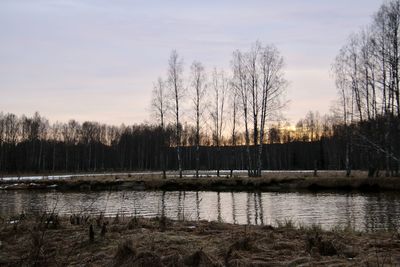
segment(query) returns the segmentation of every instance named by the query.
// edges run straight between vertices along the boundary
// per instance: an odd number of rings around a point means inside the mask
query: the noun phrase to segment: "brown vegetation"
[[[0,226],[0,266],[66,266],[236,266],[320,266],[324,265],[347,266],[388,266],[400,264],[400,232],[359,233],[346,229],[337,229],[330,231],[323,231],[317,226],[296,228],[291,221],[281,222],[276,228],[271,226],[253,226],[235,225],[204,221],[196,222],[171,221],[167,219],[119,218],[118,220],[101,217],[77,220],[73,218],[60,218],[56,216],[43,215],[39,218],[23,216],[9,220],[3,220]],[[93,228],[93,237],[90,232]],[[104,234],[104,226],[107,230]]]
[[[80,176],[59,180],[46,179],[35,181],[0,181],[0,188],[9,190],[16,189],[48,189],[71,190],[121,190],[125,189],[134,190],[217,190],[221,191],[226,190],[261,190],[265,191],[286,190],[358,190],[362,191],[381,190],[400,190],[400,180],[396,177],[368,177],[367,172],[358,171],[354,171],[350,177],[346,177],[344,172],[336,171],[318,172],[316,177],[313,172],[271,172],[260,177],[235,176],[231,178],[227,176],[223,177],[214,177],[210,176],[198,178],[191,176],[180,178],[172,173],[165,180],[160,173],[142,175],[132,174],[110,175]]]

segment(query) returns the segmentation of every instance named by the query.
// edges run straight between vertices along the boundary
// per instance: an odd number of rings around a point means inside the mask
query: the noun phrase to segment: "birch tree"
[[[193,103],[195,115],[196,126],[195,130],[196,162],[196,177],[199,178],[200,156],[200,121],[204,111],[205,105],[205,99],[207,87],[206,82],[206,76],[205,71],[203,66],[200,62],[194,61],[191,66],[191,82],[193,93]]]
[[[245,131],[245,143],[246,149],[247,165],[248,175],[251,176],[251,170],[252,162],[250,152],[250,144],[249,121],[249,99],[248,76],[245,65],[245,60],[244,56],[242,52],[237,50],[233,53],[232,66],[233,71],[232,85],[239,99],[239,106],[242,112],[243,119]]]
[[[165,118],[168,108],[168,99],[164,81],[160,76],[155,84],[154,83],[152,94],[153,94],[152,101],[152,107],[159,122],[161,135],[161,141],[160,139],[161,147],[161,152],[160,159],[162,167],[163,174],[163,178],[166,178],[166,169],[165,146],[165,131],[164,133]]]
[[[233,74],[234,72],[233,84],[241,101],[241,106],[243,113],[243,118],[245,126],[246,146],[248,162],[248,172],[249,176],[261,176],[263,152],[263,146],[265,141],[267,121],[283,108],[283,97],[287,83],[284,77],[284,60],[275,46],[271,45],[263,46],[260,42],[256,42],[248,53],[243,53],[239,51],[234,53],[233,66]],[[252,148],[250,152],[250,147],[249,118],[253,124],[252,135]]]
[[[219,157],[220,153],[220,148],[222,137],[224,125],[224,118],[225,98],[228,87],[228,81],[223,71],[219,71],[216,69],[214,69],[212,77],[213,75],[212,85],[214,92],[211,110],[211,115],[213,131],[213,137],[214,145],[217,149],[217,158],[216,162],[217,172],[217,178],[220,174],[220,161]]]
[[[158,77],[157,82],[153,85],[152,98],[152,108],[155,115],[161,128],[164,129],[165,121],[166,114],[168,109],[168,98],[166,90],[165,82],[163,81],[161,77]]]
[[[169,94],[171,99],[171,109],[173,114],[175,118],[176,128],[176,145],[178,165],[178,169],[180,178],[182,178],[182,166],[181,143],[181,129],[182,127],[180,121],[180,103],[182,99],[184,94],[183,79],[183,61],[179,56],[176,50],[172,50],[169,60],[168,77],[169,90],[170,90]]]
[[[342,112],[342,118],[345,130],[345,162],[346,176],[349,177],[351,173],[350,155],[351,149],[351,138],[349,130],[349,126],[350,124],[349,119],[352,114],[352,110],[350,107],[352,106],[351,99],[349,92],[348,80],[347,75],[347,71],[344,63],[346,59],[345,51],[346,50],[342,49],[339,54],[336,58],[333,67],[335,78],[335,84],[338,89],[339,93],[339,102],[341,106]]]
[[[237,123],[238,103],[238,96],[236,91],[233,87],[231,82],[229,89],[230,102],[231,120],[232,129],[231,134],[231,143],[233,150],[234,150],[237,144]],[[231,157],[231,164],[230,177],[233,177],[233,171],[235,164],[235,152],[234,154],[232,150]]]
[[[284,76],[284,61],[277,48],[272,45],[267,45],[261,49],[259,62],[258,62],[260,71],[261,109],[259,142],[258,159],[258,168],[255,176],[261,176],[262,162],[262,157],[263,145],[265,141],[265,136],[267,119],[269,118],[284,107],[284,103],[282,102],[286,87],[287,82]]]

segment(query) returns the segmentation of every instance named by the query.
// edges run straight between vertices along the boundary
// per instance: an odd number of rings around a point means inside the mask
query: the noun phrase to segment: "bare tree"
[[[263,149],[263,145],[265,141],[267,119],[273,116],[283,108],[282,99],[287,83],[284,77],[283,67],[284,63],[283,59],[276,47],[272,45],[263,46],[260,42],[256,42],[248,53],[234,52],[233,69],[234,77],[233,84],[236,89],[241,101],[244,117],[248,163],[248,172],[249,176],[261,176]],[[248,120],[250,116],[253,124],[252,135],[252,153],[250,153],[250,139],[248,125]]]
[[[152,93],[153,94],[152,103],[152,107],[154,111],[157,118],[158,118],[161,130],[161,152],[160,157],[162,164],[163,178],[166,178],[166,170],[165,147],[165,135],[164,130],[165,118],[168,108],[168,99],[164,81],[159,77],[157,81],[154,85]]]
[[[322,133],[321,122],[321,118],[318,111],[314,112],[313,111],[309,111],[306,115],[305,119],[304,120],[305,125],[307,134],[308,134],[308,141],[314,141],[319,140]]]
[[[183,77],[183,62],[180,58],[176,50],[173,50],[170,55],[168,73],[168,80],[170,92],[172,112],[175,118],[176,126],[176,144],[179,175],[182,179],[182,166],[181,143],[181,129],[182,127],[180,123],[180,102],[184,94],[183,80],[182,75]]]
[[[231,135],[231,143],[233,150],[234,150],[237,144],[237,117],[238,101],[238,97],[237,92],[234,88],[234,87],[231,81],[231,85],[229,88],[230,103],[231,119],[232,130]],[[231,164],[230,177],[234,176],[233,175],[233,171],[235,164],[235,154],[231,152]]]
[[[55,172],[56,168],[56,149],[58,142],[60,142],[61,133],[62,125],[61,123],[55,122],[57,123],[53,124],[51,128],[50,127],[52,141],[53,143],[53,148],[52,167],[52,171]]]
[[[392,128],[397,128],[392,125],[392,117],[400,115],[399,90],[399,48],[400,36],[399,32],[400,24],[400,0],[395,0],[383,5],[381,11],[385,15],[382,19],[384,20],[382,25],[385,33],[386,33],[383,37],[386,43],[387,70],[383,70],[387,73],[388,84],[386,85],[387,89],[387,101],[385,113],[386,122],[385,125],[385,145],[386,155],[385,159],[386,163],[386,176],[390,176],[391,164],[391,160],[390,156],[393,150],[392,144],[393,134]],[[398,166],[400,166],[400,161],[398,161]]]
[[[398,123],[394,118],[400,114],[399,95],[399,71],[400,55],[398,46],[400,41],[400,0],[394,0],[384,3],[374,17],[372,24],[358,33],[352,34],[347,42],[340,51],[335,61],[334,68],[336,83],[340,96],[340,101],[343,108],[343,119],[346,130],[346,174],[350,174],[349,159],[352,149],[352,136],[359,138],[362,146],[368,147],[369,152],[376,151],[374,143],[385,151],[385,161],[386,175],[389,176],[392,169],[393,153],[398,133]],[[381,132],[381,138],[372,133],[366,134],[369,130],[354,126],[361,125],[366,120],[367,124],[379,125],[382,117],[385,123],[375,130]],[[358,131],[351,131],[356,127]]]
[[[194,61],[191,66],[192,78],[192,86],[194,95],[193,98],[193,102],[195,114],[196,127],[195,131],[196,131],[195,135],[196,155],[196,177],[199,178],[200,156],[200,121],[204,111],[204,99],[206,95],[206,88],[207,90],[206,81],[206,76],[205,71],[203,66],[200,62]]]
[[[156,117],[160,124],[161,128],[164,128],[165,122],[165,118],[168,108],[168,100],[165,83],[162,79],[163,78],[159,77],[156,82],[153,86],[152,97],[152,107]]]
[[[87,155],[87,160],[86,171],[90,171],[93,165],[93,159],[92,161],[93,156],[92,156],[95,131],[95,126],[94,122],[91,122],[87,121],[82,124],[82,140],[85,145],[86,145],[88,154]]]
[[[246,149],[247,163],[248,175],[251,176],[251,170],[252,162],[250,152],[250,144],[249,121],[249,89],[247,79],[248,81],[248,75],[246,71],[245,63],[245,59],[243,53],[237,50],[233,53],[232,66],[233,72],[232,85],[237,94],[239,98],[239,104],[242,110],[243,119],[245,130],[245,141]]]
[[[359,37],[360,63],[360,83],[361,97],[365,96],[365,116],[367,120],[375,118],[377,111],[376,101],[375,78],[375,74],[373,58],[373,54],[372,43],[369,29],[363,29]]]
[[[345,64],[346,57],[345,53],[346,53],[344,49],[342,49],[339,54],[336,58],[333,66],[333,70],[335,77],[335,84],[338,89],[340,98],[339,104],[340,103],[342,110],[342,118],[346,133],[345,134],[345,161],[346,177],[350,176],[351,172],[351,162],[350,158],[351,146],[351,139],[349,125],[349,118],[352,113],[351,106],[351,93],[349,93],[349,88],[348,84],[347,71]]]
[[[49,124],[48,120],[40,116],[38,112],[35,112],[34,116],[33,117],[33,128],[32,135],[34,135],[33,139],[37,140],[39,143],[39,151],[37,159],[37,171],[39,171],[44,170],[45,166],[45,160],[44,151],[43,147],[44,143],[47,139]]]
[[[214,144],[217,149],[217,160],[216,164],[217,170],[217,175],[219,178],[220,172],[220,161],[219,156],[223,130],[224,126],[224,115],[225,97],[228,87],[228,81],[223,71],[219,71],[216,69],[214,69],[213,74],[212,85],[214,92],[211,110],[211,116],[213,128],[213,138]]]
[[[261,48],[259,63],[260,80],[261,102],[260,133],[259,138],[258,163],[258,168],[256,174],[257,176],[261,176],[262,162],[262,151],[265,135],[265,130],[267,119],[283,108],[282,97],[286,88],[287,82],[284,76],[283,67],[284,69],[284,61],[277,48],[273,45],[269,45]]]
[[[80,130],[81,126],[78,122],[74,120],[70,120],[67,124],[63,124],[62,135],[64,141],[65,151],[65,170],[68,170],[67,171],[71,169],[70,160],[70,154],[74,151],[71,151],[71,147],[75,146],[78,140],[80,134]]]
[[[251,50],[246,54],[246,70],[248,74],[248,85],[250,93],[249,104],[250,102],[251,111],[253,126],[253,149],[252,153],[254,166],[250,166],[251,172],[250,170],[251,176],[257,176],[255,164],[258,163],[257,156],[257,149],[259,134],[259,116],[261,111],[260,98],[260,91],[259,76],[258,61],[260,56],[261,44],[257,41],[253,46]]]

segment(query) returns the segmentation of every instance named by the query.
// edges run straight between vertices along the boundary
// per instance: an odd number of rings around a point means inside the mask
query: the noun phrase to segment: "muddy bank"
[[[223,191],[245,191],[257,190],[261,191],[298,190],[348,190],[371,191],[400,190],[400,177],[375,177],[371,178],[364,172],[356,172],[350,177],[345,177],[343,172],[324,172],[315,177],[310,173],[279,172],[275,173],[272,172],[259,178],[252,178],[241,176],[230,177],[226,176],[220,177],[186,177],[182,178],[171,176],[164,180],[161,175],[144,175],[127,174],[81,176],[71,177],[64,179],[43,179],[34,181],[21,179],[16,181],[0,181],[0,188],[8,190],[19,189],[47,189],[70,190],[177,190],[200,190]]]
[[[229,266],[323,266],[327,265],[342,266],[397,266],[400,262],[400,232],[359,233],[346,229],[335,228],[331,231],[322,231],[317,225],[309,228],[296,227],[289,220],[275,226],[249,226],[200,221],[196,222],[172,221],[167,219],[113,218],[76,216],[69,218],[60,218],[56,216],[44,215],[34,218],[20,217],[9,220],[3,220],[0,226],[0,266],[67,266]]]

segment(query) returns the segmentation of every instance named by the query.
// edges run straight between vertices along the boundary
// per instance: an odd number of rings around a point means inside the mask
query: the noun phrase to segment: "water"
[[[330,229],[337,226],[353,228],[366,231],[381,229],[389,229],[400,226],[400,194],[390,193],[305,193],[245,192],[216,192],[204,191],[198,192],[158,191],[70,192],[46,191],[0,191],[0,214],[3,218],[22,213],[32,213],[46,211],[55,211],[61,214],[98,214],[102,212],[109,216],[120,215],[134,215],[146,217],[164,216],[174,219],[219,221],[240,224],[275,225],[277,220],[291,220],[298,224],[306,225],[319,224],[325,229]]]
[[[157,176],[162,175],[162,172],[147,171],[149,172],[137,172],[115,173],[90,173],[76,174],[54,175],[45,175],[23,176],[0,176],[0,181],[13,181],[17,182],[24,181],[37,181],[46,179],[49,180],[63,180],[68,179],[89,177],[100,176],[118,176],[131,175],[132,177]],[[271,171],[267,170],[263,170],[261,174],[274,173],[297,173],[312,174],[314,170],[289,170],[281,171],[277,170]],[[202,170],[199,172],[199,176],[204,177],[217,177],[216,170]],[[194,170],[187,170],[183,172],[183,177],[194,177],[196,173]],[[234,170],[233,173],[235,175],[247,175],[247,170]],[[174,171],[166,171],[167,176],[178,176],[180,172]],[[230,175],[230,170],[220,170],[220,176],[226,176]],[[321,173],[328,172],[332,173],[338,171],[326,171],[322,170],[318,172]]]

